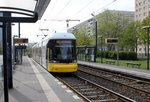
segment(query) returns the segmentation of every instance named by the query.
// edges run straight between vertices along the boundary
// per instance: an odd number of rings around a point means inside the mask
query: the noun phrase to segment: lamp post
[[[20,21],[18,24],[18,33],[20,39],[20,34],[21,36],[20,31]]]
[[[138,35],[136,35],[136,54],[138,58]]]
[[[103,36],[98,37],[100,38],[101,42],[100,41],[101,53],[101,63],[103,63],[102,52],[102,40]]]
[[[150,26],[144,26],[143,29],[147,29],[147,42],[148,40],[147,45],[147,50],[148,48],[147,57],[147,70],[149,70],[149,30]]]
[[[136,34],[136,54],[138,49],[137,47],[139,45],[137,44],[138,42],[138,36]]]
[[[96,62],[97,52],[97,21],[94,13],[90,14],[95,18],[95,51],[94,56],[95,54],[94,61],[95,62]]]

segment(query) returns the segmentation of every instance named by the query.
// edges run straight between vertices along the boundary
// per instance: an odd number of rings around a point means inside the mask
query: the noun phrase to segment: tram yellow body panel
[[[48,71],[53,72],[76,72],[77,70],[77,63],[48,63]]]

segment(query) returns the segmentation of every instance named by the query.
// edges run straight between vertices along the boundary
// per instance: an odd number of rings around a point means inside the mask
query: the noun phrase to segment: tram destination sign
[[[109,38],[105,39],[106,44],[117,44],[118,42],[118,38]]]
[[[26,38],[15,38],[14,40],[15,44],[19,44],[28,43],[28,39]]]

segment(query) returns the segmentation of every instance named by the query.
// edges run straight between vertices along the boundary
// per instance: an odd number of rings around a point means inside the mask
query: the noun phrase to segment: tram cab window
[[[73,45],[72,41],[66,41],[62,42],[64,41],[57,42],[56,40],[55,51],[55,59],[63,59],[61,60],[70,59],[74,59],[74,55],[73,57],[74,53],[73,55],[74,51],[74,43]]]

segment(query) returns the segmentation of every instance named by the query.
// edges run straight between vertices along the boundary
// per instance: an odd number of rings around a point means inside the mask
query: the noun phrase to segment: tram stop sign
[[[14,41],[15,44],[23,44],[28,43],[28,39],[26,38],[15,38]]]
[[[106,44],[117,44],[118,42],[118,38],[106,38],[105,40]]]

